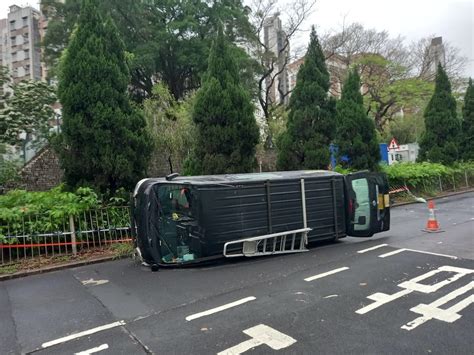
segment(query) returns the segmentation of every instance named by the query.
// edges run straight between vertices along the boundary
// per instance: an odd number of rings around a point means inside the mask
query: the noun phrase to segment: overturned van
[[[335,240],[346,236],[367,237],[389,229],[390,217],[387,179],[383,174],[364,172],[346,175],[328,171],[289,171],[283,172],[197,176],[182,176],[173,174],[165,178],[150,178],[142,180],[136,186],[133,199],[132,228],[141,257],[151,265],[185,264],[223,257],[252,256],[304,252],[309,242],[325,240]]]

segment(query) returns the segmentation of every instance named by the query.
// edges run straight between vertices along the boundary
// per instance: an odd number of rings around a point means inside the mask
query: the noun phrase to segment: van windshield
[[[160,243],[162,262],[167,263],[178,263],[192,261],[200,256],[197,237],[193,237],[192,231],[197,225],[193,210],[193,198],[191,190],[189,186],[176,184],[164,184],[158,187],[158,194],[160,211],[159,218],[159,227]]]

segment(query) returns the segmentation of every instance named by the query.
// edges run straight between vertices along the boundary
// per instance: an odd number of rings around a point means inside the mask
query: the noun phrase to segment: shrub
[[[62,185],[51,190],[44,192],[28,192],[24,190],[13,190],[4,195],[0,196],[0,236],[8,234],[13,234],[18,231],[23,230],[32,231],[36,232],[58,230],[69,215],[76,215],[99,206],[100,202],[95,192],[89,188],[78,188],[75,193],[67,192],[63,191]]]
[[[441,179],[442,184],[449,188],[465,184],[465,172],[467,172],[469,177],[474,176],[474,162],[460,163],[456,163],[452,166],[448,166],[438,163],[433,163],[423,162],[421,163],[399,163],[384,167],[383,170],[387,175],[390,185],[394,186],[407,184],[411,187],[426,189],[429,186],[435,186],[437,190]],[[456,186],[451,186],[452,184]]]

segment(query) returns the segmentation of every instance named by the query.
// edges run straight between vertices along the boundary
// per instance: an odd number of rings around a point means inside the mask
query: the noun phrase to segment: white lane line
[[[408,250],[403,248],[404,249],[400,249],[390,252],[380,255],[377,257],[383,258],[397,254],[403,252],[403,251]]]
[[[91,279],[81,281],[82,284],[85,285],[89,285],[95,286],[105,284],[109,282],[109,280],[94,280],[93,278],[89,278]]]
[[[444,257],[456,260],[459,257],[443,254],[430,252],[417,250],[411,249],[405,249],[405,250],[414,252],[426,254],[438,256]]]
[[[308,282],[328,276],[342,271],[347,270],[350,268],[348,267],[342,267],[337,269],[336,269],[323,273],[306,278],[304,280]]]
[[[246,303],[250,301],[256,300],[256,297],[252,296],[250,296],[221,306],[201,312],[187,316],[185,321],[190,321],[195,319],[213,314],[233,307]]]
[[[362,250],[356,252],[361,254],[364,253],[365,253],[369,251],[375,250],[382,247],[389,245],[387,244],[379,244],[381,245],[377,245],[373,247],[372,247]]]
[[[125,325],[125,321],[119,321],[112,323],[101,326],[77,333],[64,337],[44,343],[42,344],[42,348],[46,348],[59,344],[75,339],[102,331],[110,329],[118,326]]]
[[[109,348],[108,344],[102,344],[100,346],[83,351],[79,352],[80,353],[75,353],[75,355],[89,355]]]
[[[401,248],[403,249],[398,249],[394,251],[383,254],[378,256],[378,257],[383,258],[391,256],[405,251],[409,251],[419,253],[437,256],[444,257],[456,260],[458,257],[450,255],[437,253],[425,251],[418,250],[406,248]]]

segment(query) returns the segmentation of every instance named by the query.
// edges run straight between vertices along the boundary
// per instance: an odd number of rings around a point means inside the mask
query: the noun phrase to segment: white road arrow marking
[[[243,332],[251,337],[250,339],[218,353],[218,355],[235,355],[243,353],[251,349],[264,344],[275,350],[279,350],[290,346],[297,341],[291,337],[263,324],[258,325],[243,331]]]
[[[408,281],[405,281],[397,286],[407,289],[424,293],[431,293],[436,291],[443,287],[456,281],[465,275],[469,274],[474,273],[474,270],[463,268],[448,266],[442,266],[435,270],[430,271],[420,276],[414,278]],[[435,275],[442,272],[455,273],[455,275],[451,277],[436,283],[432,285],[427,285],[419,283],[419,282]]]
[[[409,294],[414,291],[425,293],[432,293],[468,274],[474,273],[474,270],[449,266],[443,266],[435,270],[432,270],[426,273],[407,281],[401,283],[396,286],[400,287],[405,289],[390,295],[383,293],[375,293],[367,297],[375,302],[355,311],[357,314],[364,314],[392,301]],[[455,275],[431,285],[422,284],[419,282],[442,272],[456,273]]]
[[[369,312],[385,304],[404,296],[410,294],[413,290],[409,290],[405,289],[407,290],[403,290],[391,295],[388,295],[384,293],[375,293],[366,297],[376,302],[374,302],[356,311],[356,313],[360,314],[364,314]]]
[[[96,286],[105,284],[109,282],[109,280],[95,280],[92,278],[91,278],[88,280],[81,281],[83,285],[89,285]]]
[[[79,352],[80,353],[75,353],[75,355],[89,355],[109,348],[108,344],[102,344],[100,346],[83,351]]]
[[[474,295],[471,295],[447,309],[438,308],[442,305],[445,304],[459,296],[464,294],[467,292],[474,290],[474,282],[470,282],[470,283],[442,297],[428,305],[424,304],[420,304],[410,309],[411,311],[423,315],[414,320],[401,327],[401,328],[409,331],[414,329],[420,325],[432,319],[435,319],[450,323],[451,323],[462,317],[457,313],[474,302]]]

